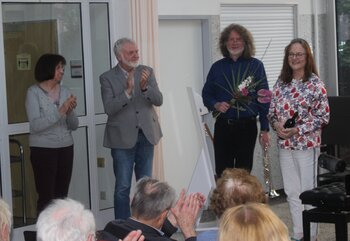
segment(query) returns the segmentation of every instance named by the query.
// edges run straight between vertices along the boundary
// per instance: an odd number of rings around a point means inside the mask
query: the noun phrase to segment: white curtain
[[[158,9],[157,0],[131,0],[131,17],[132,39],[135,40],[139,48],[140,53],[140,57],[141,63],[152,67],[154,69],[156,78],[159,85],[159,70],[158,27]],[[160,180],[164,180],[164,168],[163,161],[162,144],[162,140],[155,148],[153,167],[153,176]],[[157,108],[156,110],[159,117],[159,109]]]

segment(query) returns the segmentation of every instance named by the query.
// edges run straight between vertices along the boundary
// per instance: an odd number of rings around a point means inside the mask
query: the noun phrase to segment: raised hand
[[[171,212],[174,216],[177,222],[178,227],[180,228],[185,238],[186,239],[190,237],[196,236],[195,226],[196,222],[199,212],[204,204],[206,198],[202,194],[198,193],[192,193],[186,196],[182,192],[180,197],[175,206],[171,210]]]
[[[72,95],[71,96],[66,99],[66,100],[59,109],[59,112],[62,114],[69,114],[75,107],[76,109],[77,104],[76,99],[76,97]]]
[[[150,75],[150,71],[146,69],[143,69],[141,75],[140,85],[140,89],[143,91],[146,91],[147,90],[148,80],[148,79]]]
[[[183,188],[180,193],[179,197],[176,203],[169,214],[168,219],[174,227],[178,227],[177,220],[176,222],[175,214],[178,214],[180,211],[183,204],[185,200],[185,191]]]

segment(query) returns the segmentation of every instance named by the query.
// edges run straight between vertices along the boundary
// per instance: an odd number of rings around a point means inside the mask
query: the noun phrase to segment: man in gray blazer
[[[145,176],[151,176],[153,159],[154,147],[159,141],[162,136],[161,128],[158,121],[158,117],[153,106],[160,106],[163,101],[163,97],[158,87],[153,70],[153,69],[147,66],[138,64],[139,58],[138,48],[136,44],[133,40],[127,38],[123,38],[116,41],[114,46],[114,50],[118,63],[115,67],[100,76],[101,92],[105,111],[108,116],[104,137],[104,147],[111,148],[111,152],[113,159],[113,166],[116,179],[115,186],[114,201],[115,219],[125,219],[130,217],[130,201],[129,197],[133,170],[135,170],[135,175],[137,180]]]

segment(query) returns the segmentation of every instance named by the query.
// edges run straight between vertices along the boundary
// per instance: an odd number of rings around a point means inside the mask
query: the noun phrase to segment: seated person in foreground
[[[65,199],[56,199],[51,202],[40,214],[37,221],[36,225],[37,231],[37,241],[44,241],[57,240],[64,241],[93,241],[95,237],[95,222],[94,217],[91,211],[87,209],[79,202],[72,199],[67,198]]]
[[[12,215],[8,204],[1,198],[0,199],[0,240],[3,241],[9,241],[10,239],[10,235],[12,219]]]
[[[267,205],[259,203],[250,203],[244,204],[226,210],[222,217],[220,224],[218,241],[288,241],[290,240],[287,227],[271,209]]]
[[[93,214],[89,209],[85,209],[82,203],[72,199],[67,198],[65,199],[55,199],[41,212],[36,223],[37,233],[37,241],[50,241],[54,240],[65,241],[91,241],[100,240],[99,238],[95,239],[95,222]],[[139,229],[129,232],[123,240],[124,241],[144,241],[144,237]]]
[[[261,184],[257,178],[244,169],[233,168],[231,169],[225,169],[222,175],[217,181],[217,185],[213,192],[210,199],[210,204],[209,208],[214,211],[217,217],[220,219],[225,210],[232,207],[250,202],[265,203],[267,202],[267,197],[263,188]],[[207,230],[209,231],[199,232],[197,239],[199,241],[217,241],[217,230]]]
[[[173,206],[175,199],[175,190],[166,183],[147,177],[145,177],[136,182],[135,193],[131,203],[131,217],[125,220],[115,220],[108,223],[104,230],[122,240],[131,230],[140,229],[146,241],[167,241],[171,240],[171,235],[177,231],[177,227],[179,227],[183,234],[186,241],[195,241],[196,239],[195,225],[198,214],[204,203],[205,199],[202,194],[196,193],[187,195],[182,191],[179,198],[174,207]]]

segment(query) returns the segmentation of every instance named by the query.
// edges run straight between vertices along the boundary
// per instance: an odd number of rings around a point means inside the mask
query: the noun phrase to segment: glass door
[[[67,1],[56,3],[50,1],[30,2],[0,1],[1,5],[0,17],[2,21],[0,28],[3,38],[0,38],[0,53],[3,53],[4,64],[0,66],[1,73],[0,90],[1,103],[0,124],[1,192],[4,199],[11,205],[14,218],[14,226],[12,240],[23,241],[23,230],[35,230],[37,196],[30,159],[29,134],[29,126],[25,109],[25,101],[27,88],[36,83],[33,70],[38,59],[43,53],[58,53],[64,56],[67,62],[62,84],[69,88],[77,98],[78,105],[75,111],[79,117],[79,129],[73,132],[74,148],[73,172],[69,190],[68,197],[78,200],[94,212],[98,228],[102,227],[113,218],[113,207],[114,175],[111,167],[112,163],[109,149],[103,147],[102,139],[107,118],[103,108],[100,92],[99,75],[105,71],[111,68],[111,54],[109,30],[109,7],[110,1]]]

